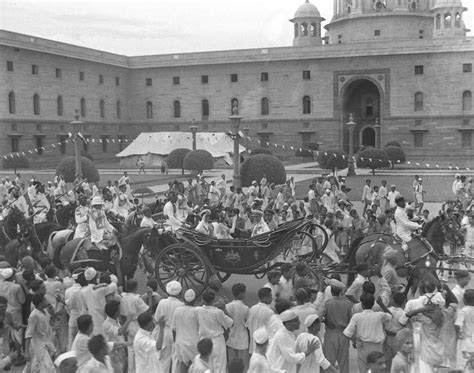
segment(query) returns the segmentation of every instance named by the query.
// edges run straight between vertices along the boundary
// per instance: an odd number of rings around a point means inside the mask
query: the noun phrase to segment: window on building
[[[381,35],[381,31],[379,30],[375,30],[374,32],[374,36],[380,36]]]
[[[441,16],[442,15],[438,14],[437,13],[435,22],[436,26],[436,29],[440,29],[441,27]]]
[[[423,146],[423,138],[424,133],[422,132],[414,132],[414,147],[417,148],[422,148]]]
[[[265,97],[261,99],[261,115],[269,115],[269,101],[267,97]]]
[[[120,86],[120,77],[116,76],[115,78],[115,82],[116,86]]]
[[[146,104],[146,118],[148,119],[152,119],[153,117],[153,106],[152,102],[148,101]]]
[[[202,110],[202,120],[208,120],[209,118],[209,102],[207,99],[203,99],[201,104]]]
[[[270,134],[266,133],[261,133],[260,135],[259,133],[261,143],[261,147],[267,147],[269,146],[270,138]]]
[[[59,147],[59,151],[61,155],[65,155],[67,151],[67,146],[66,142],[67,136],[59,136],[59,143],[60,141]]]
[[[309,70],[305,70],[304,72],[303,70],[303,80],[310,80],[311,78],[311,72]]]
[[[38,155],[42,155],[44,152],[43,148],[44,144],[43,140],[43,136],[35,136],[35,142],[37,153]]]
[[[461,132],[461,147],[464,149],[470,149],[472,146],[472,132],[468,131],[465,131]]]
[[[419,30],[419,38],[422,39],[424,38],[424,30]]]
[[[85,76],[84,72],[79,72],[79,79],[80,81],[84,81],[85,80]]]
[[[301,32],[302,36],[307,36],[308,34],[308,24],[305,22],[304,21],[301,25]]]
[[[146,86],[152,86],[152,78],[146,78]]]
[[[57,99],[57,115],[59,116],[63,116],[63,101],[62,96],[58,96]]]
[[[313,37],[317,37],[318,35],[318,28],[316,23],[311,23],[310,35]]]
[[[99,84],[103,84],[104,83],[104,79],[103,75],[100,74],[99,77]]]
[[[238,82],[238,74],[231,74],[231,82],[233,83]]]
[[[456,28],[460,28],[461,26],[461,15],[458,13],[456,13],[455,18],[455,26]]]
[[[308,143],[309,145],[312,141],[312,133],[310,132],[305,132],[301,134],[302,136],[302,143],[303,147],[308,147]]]
[[[40,115],[40,98],[38,94],[34,94],[33,99],[33,111],[34,115]]]
[[[342,42],[342,35],[340,35],[342,34],[338,35],[338,43],[341,44]]]
[[[303,99],[303,114],[310,114],[311,112],[311,98],[308,96],[304,96]]]
[[[38,75],[39,72],[38,65],[32,65],[32,74],[34,75]]]
[[[464,91],[463,93],[462,110],[465,111],[471,111],[472,109],[472,92],[470,91]]]
[[[99,106],[100,112],[100,116],[101,118],[105,118],[105,104],[104,100],[100,100]]]
[[[415,111],[423,111],[424,109],[424,96],[422,92],[417,92],[415,95]]]
[[[472,63],[467,63],[463,64],[463,73],[471,73],[472,71]]]
[[[175,118],[180,118],[181,116],[181,106],[180,101],[176,100],[175,100],[173,104],[174,119]]]
[[[209,80],[209,79],[208,75],[202,75],[201,78],[201,84],[208,84]]]
[[[416,66],[415,67],[415,75],[423,75],[424,73],[424,66],[422,65],[418,65]]]
[[[11,152],[15,153],[20,151],[19,142],[19,137],[17,136],[12,136],[11,138],[10,136],[11,148]]]
[[[80,103],[80,113],[81,117],[86,117],[86,103],[84,98],[81,98]]]
[[[14,92],[9,92],[8,98],[8,102],[9,114],[14,114],[16,113],[16,109],[15,94]]]
[[[14,71],[14,68],[13,61],[7,61],[7,71],[12,72]]]
[[[261,75],[261,81],[268,81],[268,72],[262,72]]]
[[[56,78],[61,79],[62,77],[62,70],[60,68],[56,68]]]
[[[444,28],[447,29],[452,27],[452,17],[450,13],[446,13],[444,16]]]
[[[370,96],[366,98],[365,103],[365,116],[368,117],[372,117],[374,114],[374,102],[373,97],[370,97]]]
[[[125,149],[126,145],[125,146],[126,141],[124,140],[126,140],[126,136],[122,135],[119,135],[118,137],[119,151],[121,151]]]
[[[116,103],[116,115],[117,119],[120,119],[121,117],[121,103],[119,99]]]
[[[109,136],[103,135],[102,137],[101,135],[102,151],[103,153],[107,153],[108,149]]]
[[[180,85],[180,77],[178,76],[174,76],[173,79],[173,85]]]

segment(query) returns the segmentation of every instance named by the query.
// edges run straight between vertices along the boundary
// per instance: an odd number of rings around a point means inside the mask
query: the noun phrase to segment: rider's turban
[[[166,286],[166,292],[171,296],[176,296],[180,294],[182,290],[182,288],[181,284],[177,281],[170,281]]]

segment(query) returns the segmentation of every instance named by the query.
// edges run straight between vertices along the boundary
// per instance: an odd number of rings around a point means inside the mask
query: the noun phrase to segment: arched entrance
[[[342,144],[344,151],[349,152],[349,131],[345,123],[348,122],[351,112],[356,124],[353,134],[354,152],[357,152],[361,146],[375,146],[377,142],[376,139],[377,133],[373,127],[381,116],[381,103],[382,99],[381,92],[378,85],[373,81],[368,78],[358,78],[348,82],[343,88],[341,92],[343,129]]]
[[[361,137],[361,145],[365,147],[369,146],[374,147],[375,147],[376,143],[376,133],[374,128],[370,127],[367,127],[362,130]]]

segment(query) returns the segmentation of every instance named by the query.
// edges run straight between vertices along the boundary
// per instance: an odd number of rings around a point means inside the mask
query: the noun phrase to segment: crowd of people
[[[239,283],[233,284],[231,302],[222,295],[222,289],[214,284],[197,298],[195,292],[174,281],[167,283],[166,293],[159,292],[157,280],[150,279],[141,294],[136,280],[128,280],[122,287],[114,275],[98,272],[91,267],[75,272],[69,277],[61,277],[53,264],[42,268],[28,255],[16,267],[0,258],[0,329],[4,354],[0,366],[4,369],[25,364],[24,372],[145,372],[223,372],[343,372],[433,372],[442,367],[464,370],[474,352],[474,290],[468,289],[471,278],[468,271],[456,268],[453,274],[457,283],[453,289],[427,280],[421,283],[419,296],[407,300],[400,285],[404,279],[395,278],[392,259],[387,255],[382,268],[362,264],[353,269],[359,274],[347,289],[337,273],[326,278],[303,263],[283,263],[280,268],[267,273],[267,283],[257,291],[258,303],[248,307],[246,285]],[[423,209],[425,192],[422,178],[415,176],[412,195],[405,200],[393,184],[389,187],[385,180],[377,187],[367,178],[361,197],[362,211],[357,211],[347,195],[351,191],[343,177],[324,175],[311,182],[303,199],[297,199],[294,178],[279,186],[267,182],[265,177],[245,190],[229,186],[223,174],[219,181],[207,182],[201,175],[184,185],[178,182],[170,183],[166,201],[144,206],[134,197],[129,175],[125,172],[120,179],[101,188],[86,180],[76,181],[69,191],[61,175],[45,186],[33,179],[26,188],[17,174],[15,181],[5,178],[0,185],[4,217],[15,207],[37,223],[43,223],[54,206],[77,203],[74,222],[75,237],[88,239],[99,248],[107,251],[116,229],[109,224],[107,216],[111,212],[133,227],[158,227],[175,232],[186,223],[201,233],[221,239],[249,237],[266,233],[292,220],[305,217],[321,224],[331,238],[327,250],[331,260],[338,261],[346,256],[352,242],[363,235],[374,233],[389,233],[398,237],[405,251],[410,247],[413,233],[430,220],[430,211]],[[471,190],[470,181],[457,174],[452,189],[456,202],[443,206],[442,212],[459,224],[465,235],[465,252],[470,255],[474,249],[474,222],[470,213]],[[356,348],[358,367],[348,365],[351,345]],[[161,205],[164,222],[156,221],[153,209],[156,204]]]

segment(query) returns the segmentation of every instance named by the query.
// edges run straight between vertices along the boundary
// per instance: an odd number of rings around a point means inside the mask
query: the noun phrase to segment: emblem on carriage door
[[[239,253],[234,250],[231,250],[225,257],[226,262],[228,262],[232,264],[235,264],[241,261],[241,257]]]

